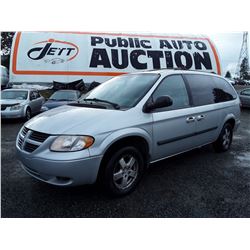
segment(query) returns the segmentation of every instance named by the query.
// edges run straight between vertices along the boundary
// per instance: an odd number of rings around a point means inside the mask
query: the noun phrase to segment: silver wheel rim
[[[132,155],[128,154],[130,155],[123,155],[118,161],[114,169],[113,176],[113,180],[116,187],[120,189],[124,189],[128,188],[133,184],[136,179],[138,175],[138,162],[136,158]]]
[[[225,149],[229,148],[231,140],[231,131],[227,128],[225,128],[225,131],[222,138],[223,138],[223,143],[222,141],[223,146]]]

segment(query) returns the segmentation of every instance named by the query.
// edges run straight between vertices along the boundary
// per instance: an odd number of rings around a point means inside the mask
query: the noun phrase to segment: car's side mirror
[[[158,97],[154,102],[152,100],[147,102],[144,106],[143,109],[144,112],[147,113],[155,109],[166,107],[168,107],[172,105],[173,103],[173,101],[171,97],[169,96],[162,96]]]

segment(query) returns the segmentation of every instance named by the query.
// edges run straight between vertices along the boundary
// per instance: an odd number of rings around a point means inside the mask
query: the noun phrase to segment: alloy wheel
[[[224,148],[227,149],[229,148],[231,141],[231,130],[230,132],[229,128],[225,128],[225,129],[222,139],[223,139],[222,143]]]
[[[129,154],[120,157],[120,159],[118,160],[116,165],[114,169],[113,176],[113,181],[116,187],[120,189],[126,189],[132,185],[136,179],[138,175],[139,166],[138,165],[138,161],[133,155]]]

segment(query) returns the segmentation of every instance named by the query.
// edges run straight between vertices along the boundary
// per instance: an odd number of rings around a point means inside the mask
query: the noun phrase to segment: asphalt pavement
[[[235,133],[231,150],[224,153],[215,153],[211,145],[198,149],[189,152],[151,165],[136,190],[128,196],[116,199],[108,197],[98,185],[64,188],[52,186],[34,179],[24,172],[16,158],[15,141],[17,134],[23,124],[21,120],[2,121],[1,134],[1,217],[115,217],[212,217],[250,217],[250,110],[242,110],[240,129]]]

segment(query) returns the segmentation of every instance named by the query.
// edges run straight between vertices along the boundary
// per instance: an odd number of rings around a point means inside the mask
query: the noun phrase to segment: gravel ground
[[[241,126],[234,136],[234,140],[230,151],[222,154],[214,153],[213,148],[208,146],[153,164],[146,173],[135,192],[125,197],[117,199],[110,199],[97,185],[68,188],[59,188],[40,182],[27,175],[21,168],[16,158],[15,147],[15,139],[23,121],[2,121],[1,149],[2,159],[1,170],[2,174],[1,183],[1,217],[8,217],[250,217],[250,110],[242,110]]]

